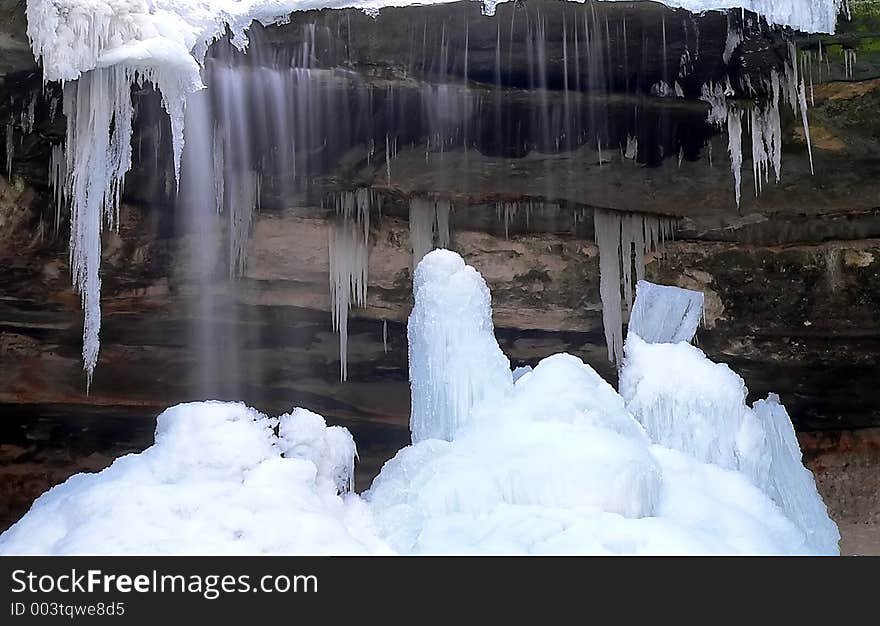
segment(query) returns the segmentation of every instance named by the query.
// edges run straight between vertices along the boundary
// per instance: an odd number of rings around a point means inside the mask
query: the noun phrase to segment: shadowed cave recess
[[[0,529],[19,518],[38,494],[75,472],[101,469],[118,455],[150,446],[156,414],[175,403],[210,398],[240,401],[273,415],[303,405],[350,429],[358,444],[357,489],[366,488],[381,465],[410,439],[406,321],[412,307],[412,268],[432,247],[450,247],[481,272],[491,289],[497,340],[516,368],[563,350],[580,357],[613,384],[636,277],[704,292],[706,312],[696,342],[707,355],[742,374],[754,400],[776,391],[788,409],[829,511],[861,552],[877,548],[876,524],[880,519],[880,314],[880,124],[880,4],[850,1],[832,34],[800,33],[740,9],[697,14],[651,2],[573,2],[538,0],[500,3],[489,16],[478,1],[382,9],[329,9],[294,12],[285,23],[251,26],[246,53],[223,37],[209,46],[201,76],[206,88],[188,98],[179,183],[174,158],[175,133],[158,92],[148,83],[133,86],[132,166],[123,183],[116,223],[100,235],[100,349],[93,375],[83,373],[85,310],[70,282],[71,200],[67,193],[70,99],[56,82],[45,82],[28,43],[24,2],[0,0],[0,252],[5,270],[0,277],[0,467]]]

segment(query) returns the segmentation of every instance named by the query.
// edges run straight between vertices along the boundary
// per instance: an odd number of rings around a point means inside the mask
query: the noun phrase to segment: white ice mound
[[[655,443],[683,452],[701,461],[729,469],[741,469],[753,448],[752,440],[760,436],[757,420],[745,404],[747,390],[742,379],[726,365],[712,362],[697,348],[685,343],[674,344],[670,343],[649,344],[636,335],[629,333],[625,347],[626,356],[620,376],[620,392],[633,415],[639,420]]]
[[[40,496],[22,519],[0,536],[0,554],[369,554],[389,551],[372,531],[369,510],[355,494],[338,495],[334,477],[353,463],[353,446],[350,435],[344,438],[308,413],[294,412],[281,418],[282,439],[273,430],[279,422],[241,404],[205,402],[179,405],[163,412],[158,418],[154,445],[142,453],[123,456],[100,473],[76,475]]]
[[[652,443],[624,405],[622,398],[589,367],[571,355],[556,355],[542,361],[534,371],[518,380],[510,396],[499,402],[481,405],[453,441],[425,440],[403,449],[385,465],[367,495],[381,536],[401,553],[430,554],[810,554],[803,532],[743,473],[700,462],[691,456]]]
[[[504,396],[512,387],[512,375],[508,358],[501,352],[494,335],[490,292],[483,278],[474,268],[467,266],[459,255],[448,250],[438,249],[429,253],[419,262],[414,275],[415,304],[408,323],[410,381],[412,389],[411,428],[413,442],[431,438],[451,440],[457,430],[469,417],[473,406],[483,401]]]
[[[838,554],[839,532],[817,490],[812,474],[802,465],[801,454],[790,418],[775,395],[750,407],[746,403],[747,391],[744,381],[726,365],[711,362],[699,349],[686,343],[670,344],[649,344],[631,333],[627,338],[625,363],[620,375],[620,390],[628,408],[645,428],[653,442],[709,464],[736,471],[765,493],[801,532],[806,550],[821,554]]]
[[[492,336],[489,294],[478,273],[449,251],[437,251],[426,256],[416,275],[416,310],[409,326],[414,425],[427,424],[443,437],[418,436],[385,465],[367,495],[381,535],[401,553],[606,554],[795,554],[835,552],[836,543],[818,543],[808,531],[815,519],[804,520],[798,508],[777,502],[767,486],[780,478],[772,474],[773,459],[759,417],[745,405],[745,386],[725,365],[714,364],[690,344],[647,344],[633,334],[628,341],[624,378],[631,406],[588,366],[575,356],[560,354],[544,359],[533,371],[522,373],[511,388],[509,369]],[[470,402],[461,413],[448,410],[462,379],[467,382]],[[783,478],[779,490],[788,491],[791,481]],[[467,420],[449,418],[467,414]]]
[[[327,427],[325,420],[322,416],[302,408],[295,408],[293,412],[282,415],[279,419],[279,446],[285,457],[300,458],[312,462],[317,470],[317,481],[326,483],[341,493],[352,491],[354,487],[354,466],[357,455],[354,439],[346,428],[338,426]]]
[[[557,551],[543,542],[554,538],[574,519],[611,515],[619,519],[652,516],[660,490],[660,469],[650,454],[648,441],[638,423],[629,416],[619,396],[593,370],[571,355],[556,355],[545,360],[520,379],[508,397],[481,405],[468,423],[460,428],[451,442],[427,439],[405,449],[385,465],[368,495],[382,532],[398,551],[419,553],[472,552],[524,553]],[[585,547],[571,544],[559,550],[581,552]]]

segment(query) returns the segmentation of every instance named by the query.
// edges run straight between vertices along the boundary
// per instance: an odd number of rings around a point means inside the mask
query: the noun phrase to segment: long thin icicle
[[[82,75],[78,81],[66,84],[64,90],[64,109],[68,117],[66,143],[67,194],[71,201],[70,262],[73,285],[80,295],[84,311],[83,360],[87,378],[87,388],[90,387],[99,352],[99,335],[101,322],[99,269],[101,254],[101,230],[103,221],[111,227],[117,226],[120,196],[125,174],[131,166],[131,125],[133,112],[130,97],[130,89],[135,77],[122,67],[111,67],[91,71]]]

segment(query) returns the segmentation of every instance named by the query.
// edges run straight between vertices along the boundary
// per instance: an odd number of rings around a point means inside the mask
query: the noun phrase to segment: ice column
[[[457,254],[448,250],[434,250],[426,255],[416,267],[414,285],[415,305],[408,321],[408,333],[411,394],[411,430],[413,443],[432,438],[452,440],[456,432],[470,417],[472,409],[481,401],[506,395],[512,388],[512,375],[509,361],[499,347],[494,335],[490,292],[482,276]]]

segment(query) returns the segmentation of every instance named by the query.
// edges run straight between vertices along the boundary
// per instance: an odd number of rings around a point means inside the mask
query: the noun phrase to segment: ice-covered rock
[[[704,297],[702,292],[655,284],[647,281],[638,281],[636,288],[636,296],[628,326],[628,333],[634,333],[648,343],[672,343],[692,341],[702,318]]]

